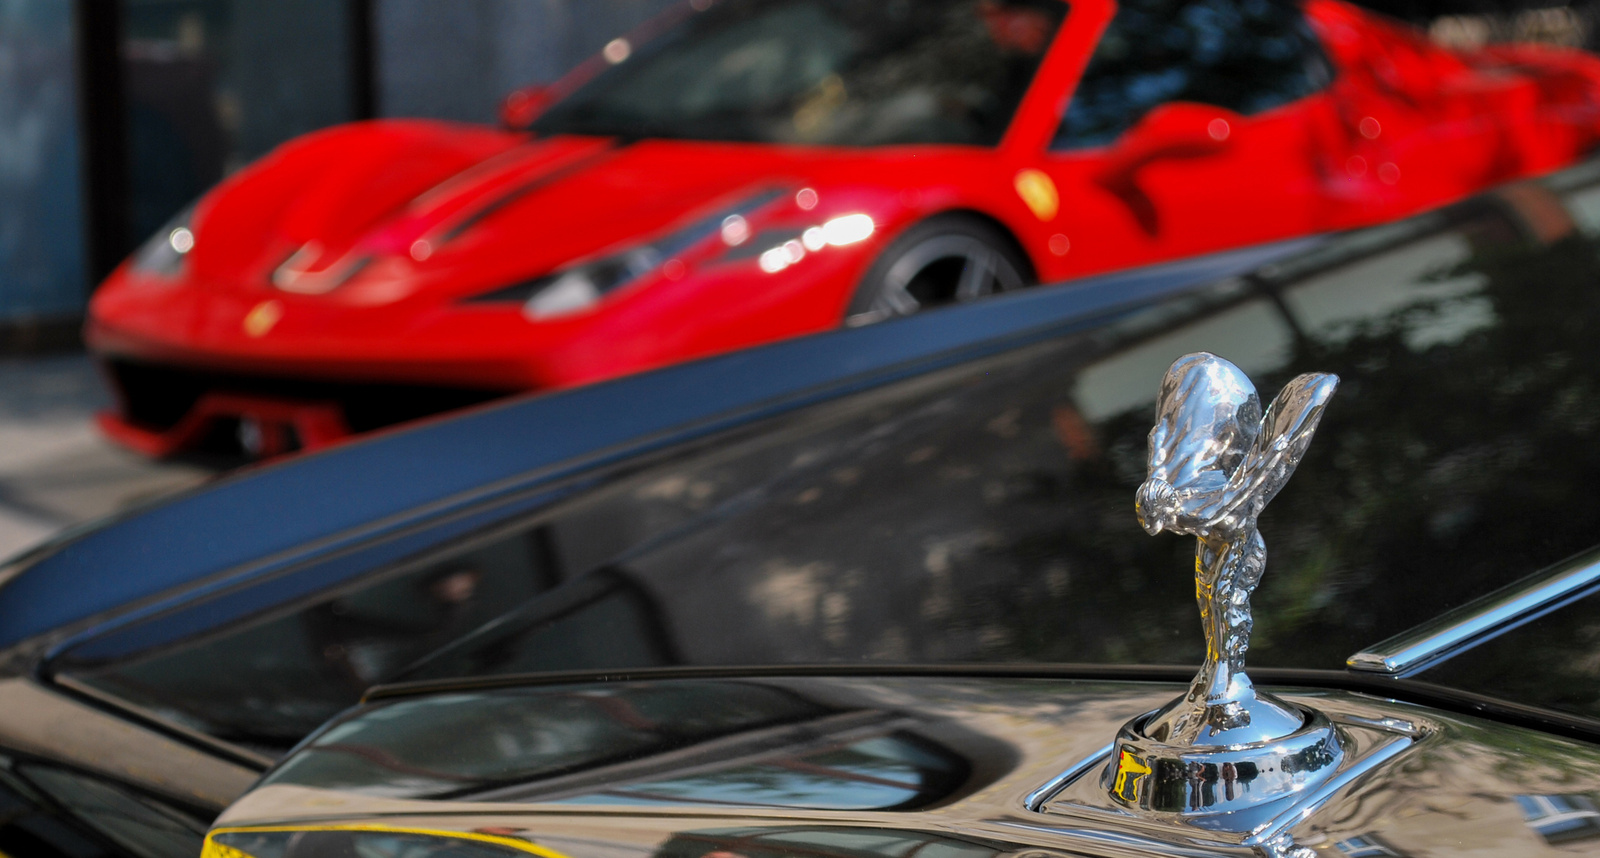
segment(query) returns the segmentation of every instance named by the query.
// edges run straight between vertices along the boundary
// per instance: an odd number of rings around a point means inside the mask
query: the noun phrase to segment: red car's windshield
[[[1061,0],[728,0],[708,7],[637,49],[625,42],[613,42],[605,56],[614,65],[550,109],[534,126],[535,132],[864,146],[907,143],[997,144],[1068,10]]]
[[[1102,37],[1072,97],[1052,148],[1064,150],[1109,144],[1157,105],[1178,101],[1198,102],[1222,107],[1244,115],[1253,115],[1297,100],[1328,85],[1333,73],[1299,7],[1295,4],[1250,0],[1197,3],[1190,0],[1121,0],[1117,14]]]

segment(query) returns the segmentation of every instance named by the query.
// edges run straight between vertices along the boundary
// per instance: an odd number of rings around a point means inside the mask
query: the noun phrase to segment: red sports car
[[[153,455],[226,440],[259,455],[317,446],[366,429],[516,391],[560,387],[1032,284],[1388,219],[1574,161],[1600,138],[1600,59],[1536,46],[1450,53],[1408,28],[1332,0],[1072,0],[689,0],[551,86],[511,94],[502,129],[400,119],[352,124],[297,139],[222,183],[140,249],[93,297],[86,336],[120,391],[120,409],[101,421],[112,437]]]

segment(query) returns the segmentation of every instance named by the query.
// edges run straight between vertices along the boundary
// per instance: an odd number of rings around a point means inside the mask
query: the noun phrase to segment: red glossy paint
[[[1048,147],[1087,58],[1115,10],[1110,0],[1076,0],[1000,145],[861,148],[560,137],[423,121],[377,121],[335,128],[295,140],[220,184],[200,201],[192,222],[196,243],[171,277],[120,267],[93,297],[86,338],[101,358],[243,376],[438,385],[506,392],[563,387],[839,326],[858,280],[888,243],[917,222],[950,210],[980,213],[1013,234],[1044,283],[1253,243],[1379,222],[1449,202],[1485,186],[1550,170],[1577,159],[1600,139],[1600,59],[1530,46],[1461,54],[1443,51],[1412,30],[1332,0],[1309,0],[1304,11],[1336,70],[1331,86],[1293,103],[1248,117],[1196,103],[1161,107],[1109,147],[1057,153]],[[749,218],[753,233],[794,232],[848,213],[870,214],[877,228],[864,242],[815,250],[777,273],[763,272],[755,253],[733,260],[718,240],[690,247],[582,313],[535,322],[517,304],[463,300],[653,239],[761,190],[783,191]],[[304,447],[338,438],[339,416],[318,403],[296,412],[293,397],[252,395],[222,383],[164,424],[138,418],[137,389],[103,422],[114,437],[152,454],[167,454],[202,437],[196,423],[230,414],[316,421]],[[508,100],[507,117],[526,120],[563,86]],[[986,22],[1009,40],[1037,38],[1028,20]],[[1017,188],[1052,186],[1059,205],[1026,204]]]

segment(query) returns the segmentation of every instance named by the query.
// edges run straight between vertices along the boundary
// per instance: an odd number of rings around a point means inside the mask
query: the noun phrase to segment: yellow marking
[[[282,303],[274,298],[257,304],[243,319],[242,326],[245,333],[253,338],[260,338],[270,331],[283,317],[284,311]]]
[[[236,848],[215,842],[208,836],[204,843],[200,858],[253,858],[255,857]]]
[[[220,834],[247,833],[338,831],[395,834],[411,834],[494,844],[543,858],[570,858],[565,854],[519,838],[466,831],[455,831],[405,827],[395,827],[376,824],[334,824],[330,825],[301,825],[219,828],[208,832],[201,858],[254,858],[241,850],[214,842],[213,838]]]
[[[1117,773],[1113,790],[1119,796],[1129,802],[1136,802],[1138,798],[1138,788],[1145,776],[1150,774],[1152,770],[1144,761],[1124,748],[1119,755]]]
[[[1018,195],[1030,210],[1039,220],[1048,222],[1055,218],[1059,211],[1060,201],[1058,190],[1048,175],[1038,169],[1028,168],[1017,172],[1014,181],[1014,187]]]

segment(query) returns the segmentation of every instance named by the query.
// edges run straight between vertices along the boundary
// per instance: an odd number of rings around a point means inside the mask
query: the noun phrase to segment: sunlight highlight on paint
[[[821,229],[827,244],[838,247],[856,243],[871,237],[876,227],[872,218],[866,214],[853,214],[835,218],[826,222]]]
[[[720,235],[723,242],[730,247],[742,244],[749,239],[751,232],[748,222],[742,215],[734,214],[724,218],[721,226]]]

